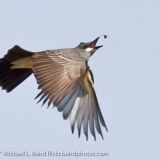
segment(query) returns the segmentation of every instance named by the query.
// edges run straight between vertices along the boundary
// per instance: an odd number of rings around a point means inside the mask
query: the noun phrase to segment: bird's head
[[[102,47],[103,47],[103,45],[97,46],[96,45],[100,37],[97,37],[96,39],[90,42],[85,42],[87,43],[81,42],[77,47],[86,51],[90,56],[98,49]]]

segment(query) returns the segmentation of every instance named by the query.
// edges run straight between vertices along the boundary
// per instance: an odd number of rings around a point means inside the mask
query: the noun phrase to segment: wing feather
[[[86,96],[82,96],[79,104],[79,108],[76,114],[76,118],[77,119],[73,120],[77,122],[78,133],[80,137],[81,128],[83,123],[83,130],[87,140],[88,138],[88,126],[89,128],[91,133],[95,140],[96,140],[95,127],[97,131],[101,136],[103,140],[103,133],[102,135],[101,125],[107,129],[106,125],[101,112],[99,106],[95,92],[93,86],[93,81],[90,80],[92,80],[90,74],[91,70],[90,72],[89,70],[85,77],[84,81],[85,82],[81,84],[81,88],[83,88],[83,91],[86,91],[87,88],[87,94],[84,95]],[[73,124],[75,124],[75,122],[70,123]],[[74,128],[73,125],[72,128]]]
[[[63,111],[63,118],[66,119],[67,119],[73,107],[73,106],[75,103],[80,91],[79,87],[78,87],[75,92],[73,96],[72,97],[65,106],[64,110]]]
[[[56,105],[60,103],[60,102],[63,98],[65,96],[71,91],[74,86],[75,82],[80,78],[81,74],[84,74],[86,66],[84,61],[79,62],[79,61],[75,62],[69,58],[68,59],[64,56],[62,56],[62,53],[54,53],[44,52],[46,53],[35,54],[32,58],[33,71],[35,75],[40,88],[43,92],[43,93],[49,97],[50,98],[45,99],[44,102],[45,103],[50,100],[52,100],[54,105]],[[52,102],[48,102],[49,106]],[[44,98],[43,96],[41,100]]]
[[[44,52],[46,53],[36,54],[32,57],[33,71],[39,85],[38,89],[41,89],[40,93],[35,98],[40,98],[38,102],[42,101],[43,105],[48,101],[48,108],[52,104],[57,107],[58,111],[62,112],[64,120],[70,118],[71,129],[73,134],[75,125],[77,124],[79,138],[81,134],[81,129],[83,126],[83,131],[88,141],[88,128],[96,141],[96,135],[95,130],[103,137],[101,126],[107,129],[106,125],[99,107],[98,101],[94,90],[93,83],[93,74],[86,65],[85,61],[74,60],[70,57],[58,52],[50,53],[52,52]]]

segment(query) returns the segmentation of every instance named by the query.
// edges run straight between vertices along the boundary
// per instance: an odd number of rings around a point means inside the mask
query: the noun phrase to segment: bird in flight
[[[40,52],[31,52],[23,49],[17,45],[10,49],[4,57],[0,59],[0,85],[4,91],[10,92],[14,89],[28,77],[33,73],[37,81],[38,85],[39,93],[35,98],[35,99],[39,98],[38,102],[42,102],[43,105],[47,103],[48,107],[52,105],[58,109],[58,111],[62,112],[64,119],[69,119],[71,128],[73,134],[75,126],[77,127],[78,131],[78,135],[80,138],[82,128],[87,140],[88,140],[88,129],[96,141],[96,131],[100,134],[103,140],[102,125],[107,131],[107,127],[101,112],[94,88],[94,80],[93,75],[88,65],[88,61],[90,57],[94,54],[96,50],[103,46],[96,46],[97,41],[101,37],[97,37],[95,40],[86,43],[82,42],[74,48],[59,49],[42,51]]]

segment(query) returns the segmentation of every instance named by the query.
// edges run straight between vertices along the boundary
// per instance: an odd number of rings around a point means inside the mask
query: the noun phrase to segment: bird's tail
[[[18,46],[16,46],[14,47],[8,51],[8,52],[4,57],[0,59],[0,86],[5,90],[8,92],[10,92],[11,91],[21,83],[28,77],[32,74],[32,69],[29,65],[27,68],[26,60],[34,54],[33,52],[30,52],[23,49]]]

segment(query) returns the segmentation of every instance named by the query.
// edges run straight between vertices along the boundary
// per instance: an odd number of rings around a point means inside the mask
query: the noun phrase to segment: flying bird
[[[38,85],[39,93],[35,98],[35,99],[39,98],[38,102],[42,102],[43,105],[47,103],[48,107],[52,105],[58,109],[58,111],[62,112],[64,119],[69,119],[72,133],[73,133],[76,125],[78,130],[78,135],[80,138],[82,128],[87,140],[88,140],[88,129],[96,141],[96,131],[100,134],[103,140],[102,127],[103,126],[107,132],[107,127],[101,112],[94,88],[94,80],[93,75],[88,65],[88,61],[90,57],[94,54],[96,50],[103,46],[96,46],[97,41],[101,37],[97,37],[95,40],[86,43],[82,42],[74,48],[57,49],[53,50],[49,50],[38,52],[34,52],[28,51],[23,49],[17,45],[10,49],[4,57],[0,59],[0,85],[4,91],[10,92],[14,89],[33,73],[37,81]]]

